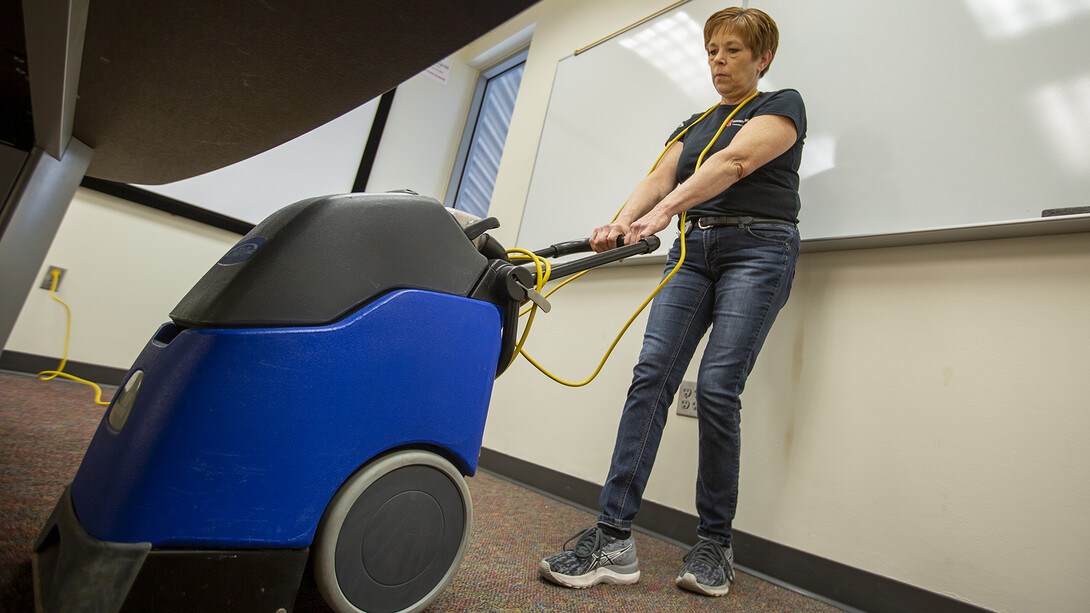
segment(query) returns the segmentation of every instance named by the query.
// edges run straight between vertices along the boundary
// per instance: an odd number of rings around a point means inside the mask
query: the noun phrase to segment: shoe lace
[[[567,540],[564,545],[564,549],[572,551],[579,557],[587,557],[600,548],[602,537],[602,533],[601,529],[595,526],[577,533]],[[577,542],[570,550],[568,546],[573,541]]]
[[[714,567],[719,566],[723,567],[729,581],[733,583],[735,579],[734,577],[733,566],[727,555],[723,546],[716,542],[708,539],[701,539],[683,558],[683,562],[702,562]]]

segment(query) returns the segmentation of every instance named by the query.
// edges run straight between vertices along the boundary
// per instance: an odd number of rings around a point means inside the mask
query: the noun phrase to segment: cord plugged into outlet
[[[62,280],[67,270],[65,269],[54,266],[50,266],[45,275],[39,288],[49,290],[53,285],[53,270],[59,271],[56,289],[59,289]]]

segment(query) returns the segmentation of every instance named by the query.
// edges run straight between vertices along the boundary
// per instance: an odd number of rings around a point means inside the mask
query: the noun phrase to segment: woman
[[[685,240],[685,261],[653,302],[639,359],[620,422],[609,474],[600,498],[602,512],[594,526],[573,537],[575,546],[541,561],[540,572],[547,579],[567,587],[587,587],[600,583],[635,583],[640,575],[631,525],[640,505],[672,399],[701,338],[711,328],[698,376],[699,461],[696,497],[699,542],[687,553],[676,582],[679,587],[712,597],[725,595],[734,579],[731,523],[736,511],[739,464],[740,393],[775,317],[788,298],[798,252],[799,166],[806,128],[805,109],[797,91],[757,92],[758,79],[768,71],[778,44],[778,27],[768,15],[757,9],[728,8],[713,14],[705,24],[704,36],[712,82],[722,101],[704,116],[695,115],[676,130],[658,166],[638,185],[615,222],[594,229],[590,240],[596,251],[612,249],[620,235],[629,244],[667,228],[674,216],[685,213],[684,238],[675,242],[666,264],[668,273],[677,263]]]

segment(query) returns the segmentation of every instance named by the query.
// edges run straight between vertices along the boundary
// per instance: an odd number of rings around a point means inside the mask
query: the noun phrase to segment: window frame
[[[455,208],[457,195],[464,178],[465,168],[470,148],[480,120],[480,116],[485,94],[489,81],[526,62],[529,51],[528,46],[480,72],[474,92],[451,174],[446,195],[444,199],[444,205],[451,208]]]

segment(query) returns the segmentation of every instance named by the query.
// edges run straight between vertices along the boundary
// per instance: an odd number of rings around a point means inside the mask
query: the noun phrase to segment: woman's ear
[[[763,72],[768,67],[772,60],[772,54],[771,50],[765,52],[759,60],[758,64],[759,72]]]

